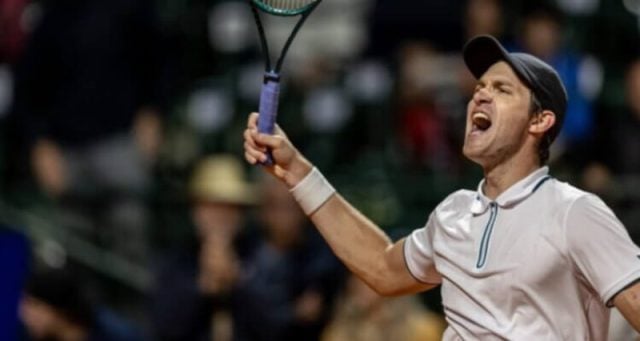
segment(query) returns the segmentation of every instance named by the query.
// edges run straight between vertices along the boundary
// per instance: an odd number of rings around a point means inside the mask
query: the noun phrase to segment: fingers
[[[247,128],[250,129],[257,129],[257,123],[259,114],[255,112],[254,112],[250,114],[247,121]]]
[[[267,150],[264,146],[259,146],[256,142],[254,135],[257,135],[257,131],[254,129],[246,129],[244,132],[245,147],[249,147],[256,150],[264,152]]]
[[[252,148],[246,143],[245,144],[245,159],[251,164],[255,164],[258,162],[265,162],[267,158],[266,153]]]
[[[247,123],[247,128],[244,132],[244,139],[245,159],[251,164],[262,163],[267,160],[267,151],[271,150],[273,155],[277,155],[280,162],[286,163],[295,150],[290,144],[285,134],[280,127],[276,125],[274,135],[259,133],[257,129],[258,113],[251,113],[248,118]]]
[[[244,144],[245,154],[245,159],[251,164],[255,164],[258,162],[265,162],[267,159],[267,150],[271,150],[274,155],[281,155],[283,156],[291,154],[289,146],[286,141],[282,136],[276,135],[261,134],[254,130],[246,129],[244,134],[245,140]]]
[[[244,153],[245,159],[249,164],[254,165],[258,163],[259,159],[251,153],[247,151],[245,151],[245,155]]]
[[[246,129],[244,133],[244,139],[245,159],[252,165],[257,163],[266,160],[266,148],[257,145],[254,136],[258,133],[253,129]]]
[[[247,129],[250,130],[257,130],[258,119],[259,117],[259,113],[253,112],[248,116],[247,125]],[[275,124],[274,133],[276,135],[280,135],[285,137],[287,136],[277,123]]]
[[[254,140],[257,146],[261,147],[265,147],[269,149],[276,150],[285,147],[285,142],[284,138],[280,135],[272,135],[259,133],[255,131],[251,133]]]
[[[243,135],[245,140],[244,144],[245,154],[245,158],[250,164],[254,165],[259,162],[264,162],[266,159],[266,147],[260,146],[256,143],[257,127],[257,123],[259,114],[254,112],[249,115],[247,122],[247,130],[246,128]]]

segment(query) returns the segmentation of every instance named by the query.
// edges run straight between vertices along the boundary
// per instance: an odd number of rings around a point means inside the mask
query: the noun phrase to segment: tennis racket
[[[250,0],[251,6],[259,33],[261,45],[265,60],[265,73],[261,93],[259,107],[258,130],[261,133],[273,134],[277,115],[280,87],[280,71],[287,52],[292,42],[299,30],[310,14],[317,6],[321,0]],[[285,43],[274,67],[272,65],[266,37],[260,16],[257,10],[276,16],[301,16]],[[273,165],[273,159],[270,151],[263,165]]]

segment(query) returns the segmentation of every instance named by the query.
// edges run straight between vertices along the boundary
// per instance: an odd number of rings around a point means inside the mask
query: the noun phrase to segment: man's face
[[[530,120],[529,113],[531,97],[529,89],[525,86],[506,62],[501,61],[491,66],[479,80],[472,98],[467,105],[467,119],[463,152],[466,157],[484,167],[491,167],[504,161],[512,156],[521,149],[526,139]]]

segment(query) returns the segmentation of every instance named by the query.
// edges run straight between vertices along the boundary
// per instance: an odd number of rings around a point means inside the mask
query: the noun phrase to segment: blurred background
[[[0,264],[0,340],[438,340],[445,325],[438,291],[401,299],[381,299],[342,267],[289,196],[286,189],[243,161],[242,133],[248,114],[257,109],[264,65],[255,27],[247,1],[187,0],[0,0]],[[572,0],[526,1],[474,0],[325,0],[311,16],[295,40],[283,68],[283,83],[278,122],[297,146],[351,202],[397,239],[424,225],[432,208],[449,193],[460,188],[476,189],[482,171],[461,156],[465,108],[475,82],[464,67],[460,53],[465,40],[487,32],[499,38],[510,50],[531,52],[555,66],[566,84],[570,99],[564,130],[552,149],[552,174],[602,196],[625,224],[636,243],[640,240],[640,0]],[[279,50],[295,21],[264,17],[272,52]],[[624,323],[612,324],[612,340],[633,339]]]

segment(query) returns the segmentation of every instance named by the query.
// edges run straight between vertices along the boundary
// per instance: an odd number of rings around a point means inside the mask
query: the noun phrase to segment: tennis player
[[[379,294],[390,295],[416,293],[441,285],[444,310],[449,326],[444,335],[444,340],[497,339],[524,340],[606,340],[610,308],[615,306],[636,330],[640,331],[640,250],[630,239],[625,229],[609,208],[597,197],[551,177],[546,166],[549,147],[560,131],[567,102],[566,91],[556,72],[544,62],[528,54],[507,52],[492,36],[479,36],[468,42],[463,51],[465,63],[478,82],[468,106],[463,154],[483,168],[484,176],[476,191],[459,190],[446,197],[430,215],[425,226],[394,243],[376,226],[341,197],[321,174],[290,142],[280,128],[274,135],[259,134],[256,130],[257,113],[250,115],[245,133],[245,157],[252,165],[266,160],[266,150],[271,151],[276,165],[264,168],[283,181],[340,259]]]

